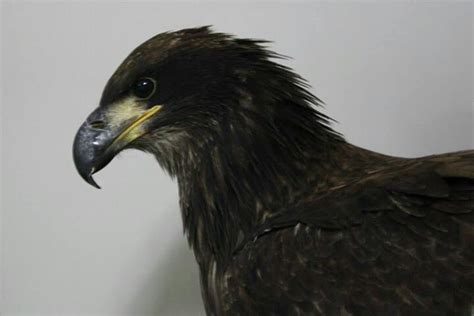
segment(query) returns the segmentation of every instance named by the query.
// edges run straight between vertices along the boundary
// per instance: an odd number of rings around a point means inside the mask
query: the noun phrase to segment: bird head
[[[74,162],[79,173],[89,184],[99,187],[91,176],[107,165],[123,149],[134,148],[153,153],[168,172],[174,175],[181,164],[200,159],[199,152],[210,150],[208,144],[226,144],[225,137],[239,129],[240,138],[254,129],[253,138],[258,137],[258,130],[267,126],[266,130],[276,134],[281,121],[295,116],[295,106],[303,121],[298,123],[304,129],[304,120],[314,117],[324,122],[325,118],[311,108],[310,103],[317,103],[317,99],[305,90],[300,78],[287,68],[271,61],[277,54],[264,48],[264,41],[235,38],[227,34],[212,32],[207,26],[159,34],[136,48],[121,64],[106,84],[98,107],[88,117],[77,132],[73,147]],[[275,106],[274,100],[286,100],[284,106]]]

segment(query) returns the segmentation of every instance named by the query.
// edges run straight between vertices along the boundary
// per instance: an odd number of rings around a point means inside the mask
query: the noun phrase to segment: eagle
[[[185,233],[199,266],[202,297],[207,315],[470,315],[474,289],[474,149],[417,158],[393,157],[364,149],[351,144],[332,128],[332,119],[321,112],[322,101],[311,93],[307,82],[290,68],[279,63],[283,56],[270,50],[267,41],[242,38],[218,32],[206,26],[158,34],[134,49],[107,81],[99,104],[78,130],[73,143],[73,159],[78,172],[89,184],[99,188],[92,176],[107,165],[119,152],[128,149],[137,149],[154,155],[161,166],[178,183],[180,205]]]

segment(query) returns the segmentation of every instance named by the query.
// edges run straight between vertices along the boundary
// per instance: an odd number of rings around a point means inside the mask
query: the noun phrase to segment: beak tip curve
[[[91,173],[86,179],[85,179],[87,183],[88,183],[94,187],[98,189],[101,189],[101,187],[97,184],[95,180],[93,178]]]
[[[79,174],[85,181],[94,187],[100,190],[100,187],[95,181],[92,176],[96,172],[98,171],[96,160],[97,153],[94,147],[89,145],[91,137],[94,137],[94,131],[89,128],[88,124],[84,123],[79,130],[76,135],[73,146],[73,157],[74,163]]]
[[[83,169],[77,168],[78,171],[82,179],[89,184],[94,187],[98,189],[102,189],[101,188],[94,179],[93,177],[94,171],[86,171]]]

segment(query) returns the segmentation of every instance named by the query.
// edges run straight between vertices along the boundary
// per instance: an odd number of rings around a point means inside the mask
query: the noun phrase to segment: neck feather
[[[242,240],[249,236],[260,223],[284,206],[295,202],[309,188],[309,184],[318,181],[318,174],[330,167],[333,154],[345,143],[341,137],[327,126],[325,118],[311,107],[286,102],[285,106],[296,107],[285,111],[285,107],[279,104],[273,105],[282,107],[278,113],[273,112],[271,120],[264,113],[242,108],[237,112],[230,112],[220,123],[216,137],[200,146],[193,154],[198,159],[187,159],[188,163],[176,168],[180,192],[180,200],[185,230],[199,262],[211,257],[219,261],[226,261]]]

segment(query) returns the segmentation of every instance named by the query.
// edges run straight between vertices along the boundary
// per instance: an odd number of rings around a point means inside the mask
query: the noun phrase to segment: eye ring
[[[156,82],[154,79],[147,77],[143,78],[139,78],[133,85],[132,88],[132,92],[134,96],[142,100],[150,98],[155,92],[156,90]]]

